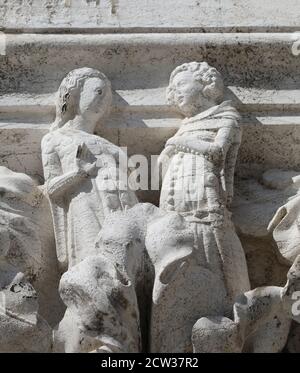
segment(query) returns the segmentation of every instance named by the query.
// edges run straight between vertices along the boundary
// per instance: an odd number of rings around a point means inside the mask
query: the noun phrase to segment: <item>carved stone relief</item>
[[[156,273],[153,292],[153,304],[151,324],[151,345],[154,352],[192,352],[192,343],[191,339],[193,326],[202,315],[231,316],[231,308],[236,296],[250,289],[246,262],[243,250],[232,223],[228,208],[233,196],[233,176],[236,158],[241,138],[241,130],[237,122],[239,115],[229,102],[223,102],[223,81],[219,72],[208,64],[192,62],[177,67],[171,75],[168,90],[168,100],[186,116],[178,132],[167,142],[161,158],[167,154],[170,156],[170,163],[163,182],[160,203],[160,208],[168,213],[173,211],[177,213],[173,218],[163,218],[170,221],[151,226],[153,236],[157,241],[151,245],[156,252]]]
[[[43,195],[34,182],[29,176],[11,171],[5,167],[0,166],[0,245],[1,249],[0,258],[0,336],[0,351],[5,352],[50,352],[52,341],[52,331],[49,324],[54,320],[46,321],[40,312],[41,302],[46,302],[43,298],[43,292],[38,292],[34,289],[33,284],[39,288],[44,285],[43,278],[49,279],[49,274],[45,276],[47,266],[51,261],[52,254],[47,258],[43,256],[48,253],[42,231],[39,235],[38,220],[38,211],[43,202]],[[51,288],[55,283],[52,278],[52,282],[47,284],[45,290],[49,292],[48,305],[56,306],[51,300]],[[46,218],[42,221],[46,224]]]
[[[300,292],[299,175],[297,171],[273,169],[257,173],[255,178],[234,176],[243,133],[238,111],[227,97],[227,89],[220,71],[205,62],[187,62],[175,68],[171,74],[167,91],[167,103],[181,120],[180,128],[169,136],[156,164],[163,174],[158,206],[137,201],[135,184],[128,182],[132,166],[121,148],[118,135],[112,142],[96,133],[114,120],[113,101],[115,97],[110,80],[98,69],[83,67],[70,71],[60,84],[55,100],[56,118],[42,140],[40,148],[45,182],[40,185],[31,177],[0,166],[0,237],[1,271],[0,352],[95,352],[104,353],[129,352],[275,352],[299,350],[299,317],[295,295]]]
[[[118,147],[108,141],[93,134],[97,123],[109,111],[112,97],[110,83],[104,74],[88,67],[71,71],[62,82],[59,89],[56,109],[57,115],[49,133],[42,139],[42,151],[45,181],[45,188],[51,203],[56,241],[58,260],[62,265],[71,266],[78,263],[89,255],[95,254],[95,242],[106,215],[110,212],[125,209],[134,205],[137,201],[134,194],[126,190],[119,190],[117,177],[121,178],[119,166],[121,154]]]

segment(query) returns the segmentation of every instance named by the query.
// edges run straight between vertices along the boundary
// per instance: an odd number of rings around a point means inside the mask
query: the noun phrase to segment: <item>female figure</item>
[[[117,146],[102,138],[93,134],[98,121],[106,115],[110,108],[112,99],[111,84],[105,75],[97,70],[89,68],[80,68],[70,72],[61,83],[56,104],[57,115],[49,133],[42,139],[42,153],[46,191],[50,199],[55,230],[58,259],[61,264],[73,266],[89,255],[96,254],[95,249],[96,238],[101,228],[105,216],[113,211],[126,209],[134,205],[137,201],[134,193],[126,188],[127,168],[123,171],[119,166],[124,155]],[[120,180],[124,182],[122,186]]]

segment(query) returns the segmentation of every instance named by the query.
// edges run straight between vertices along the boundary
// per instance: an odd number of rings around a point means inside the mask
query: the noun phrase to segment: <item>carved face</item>
[[[204,87],[199,81],[195,80],[194,74],[188,70],[183,72],[179,73],[174,77],[173,84],[175,88],[175,101],[180,111],[185,115],[189,117],[195,115],[201,111],[206,109],[214,104],[204,97],[202,92]]]
[[[111,92],[110,87],[106,85],[104,81],[96,77],[86,79],[83,85],[80,93],[78,109],[78,114],[79,114],[90,119],[97,120],[101,118],[108,110],[111,104],[112,95]]]

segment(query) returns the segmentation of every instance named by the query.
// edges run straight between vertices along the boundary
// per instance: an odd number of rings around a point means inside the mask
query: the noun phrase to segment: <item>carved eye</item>
[[[99,90],[97,91],[99,95],[102,95],[103,91],[101,89],[97,89]]]

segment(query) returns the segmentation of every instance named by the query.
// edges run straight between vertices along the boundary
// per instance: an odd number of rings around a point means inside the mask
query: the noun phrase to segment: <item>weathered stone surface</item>
[[[60,293],[68,309],[55,335],[54,351],[65,352],[106,352],[138,352],[147,351],[147,339],[149,335],[147,321],[151,304],[151,295],[153,276],[151,265],[145,246],[145,239],[148,221],[154,218],[158,213],[157,208],[149,204],[138,204],[124,212],[115,212],[107,216],[105,220],[97,241],[97,256],[90,256],[66,272],[62,278],[60,286]]]
[[[52,339],[50,325],[54,325],[61,317],[57,290],[58,280],[58,274],[55,270],[56,260],[51,251],[54,247],[52,227],[47,204],[45,202],[43,195],[32,178],[24,174],[18,174],[2,166],[0,166],[0,192],[1,196],[0,205],[0,284],[1,332],[0,351],[5,352],[45,352],[50,351]],[[49,311],[49,307],[56,307],[56,312]]]
[[[293,295],[295,291],[299,291],[299,261],[300,257],[297,257],[287,276],[288,280],[284,288],[274,286],[257,288],[238,296],[233,307],[233,320],[225,318],[215,317],[201,318],[195,325],[193,329],[193,342],[194,352],[224,352],[277,353],[282,351],[288,339],[292,320],[299,322],[299,317],[292,312],[293,302],[294,302]],[[290,341],[291,349],[295,349],[296,339]]]
[[[160,208],[167,215],[151,224],[147,247],[154,261],[155,273],[150,337],[151,341],[151,352],[192,352],[192,328],[198,319],[207,315],[214,316],[230,316],[230,309],[236,296],[250,289],[246,261],[242,247],[233,227],[228,209],[233,197],[233,178],[236,158],[241,139],[241,131],[237,121],[239,115],[229,102],[223,102],[223,81],[219,71],[205,63],[193,62],[184,64],[176,68],[171,75],[167,95],[169,102],[180,110],[186,117],[176,135],[168,140],[164,149],[159,158],[159,163],[164,163],[164,158],[168,158],[167,169],[161,189]]]
[[[31,284],[27,281],[22,273],[17,271],[16,267],[8,266],[4,266],[2,262],[1,269],[0,318],[1,327],[0,340],[0,350],[7,353],[16,352],[20,353],[27,352],[37,353],[46,352],[51,352],[52,344],[52,330],[48,323],[42,318],[38,312],[39,307],[38,296]]]
[[[199,30],[216,31],[220,29],[238,30],[251,29],[259,30],[272,29],[279,30],[292,29],[298,26],[299,3],[295,0],[286,0],[284,8],[280,0],[261,2],[257,0],[247,0],[242,3],[231,0],[225,0],[221,3],[216,0],[188,0],[181,2],[170,0],[161,1],[157,0],[148,1],[140,0],[137,7],[136,0],[37,0],[10,1],[2,0],[0,18],[2,27],[16,29],[48,29],[71,28],[86,32],[95,29],[123,30],[132,29],[145,29],[149,32],[162,29],[167,30],[177,29],[182,30],[194,29]]]
[[[94,69],[82,68],[70,72],[62,82],[59,89],[56,108],[57,116],[49,132],[42,140],[42,152],[45,182],[45,191],[50,200],[56,241],[56,246],[58,259],[62,266],[71,266],[78,263],[89,255],[94,254],[96,240],[106,215],[113,211],[124,210],[133,206],[137,201],[135,196],[126,185],[122,186],[122,173],[127,183],[127,169],[121,169],[123,155],[118,147],[108,141],[93,134],[97,121],[110,111],[111,93],[110,83],[104,74]]]
[[[0,0],[0,42],[0,218],[1,294],[6,302],[6,313],[0,312],[0,351],[45,352],[51,349],[51,328],[54,332],[53,352],[61,352],[191,351],[198,352],[299,352],[299,256],[300,93],[300,34],[298,28],[299,3],[295,0],[281,1],[186,0],[145,1],[127,0]],[[132,192],[117,188],[113,194],[98,187],[107,181],[107,172],[123,169],[114,159],[122,146],[132,161],[124,169],[125,173],[144,168],[147,179],[135,193],[141,204]],[[204,63],[187,65],[203,71],[194,79],[189,69],[176,68],[169,83],[170,75],[175,68],[190,61],[205,61],[222,74],[224,89],[219,74]],[[169,156],[162,186],[158,185],[156,159],[161,163]],[[240,113],[239,126],[234,108]],[[169,101],[164,98],[167,86]]]

